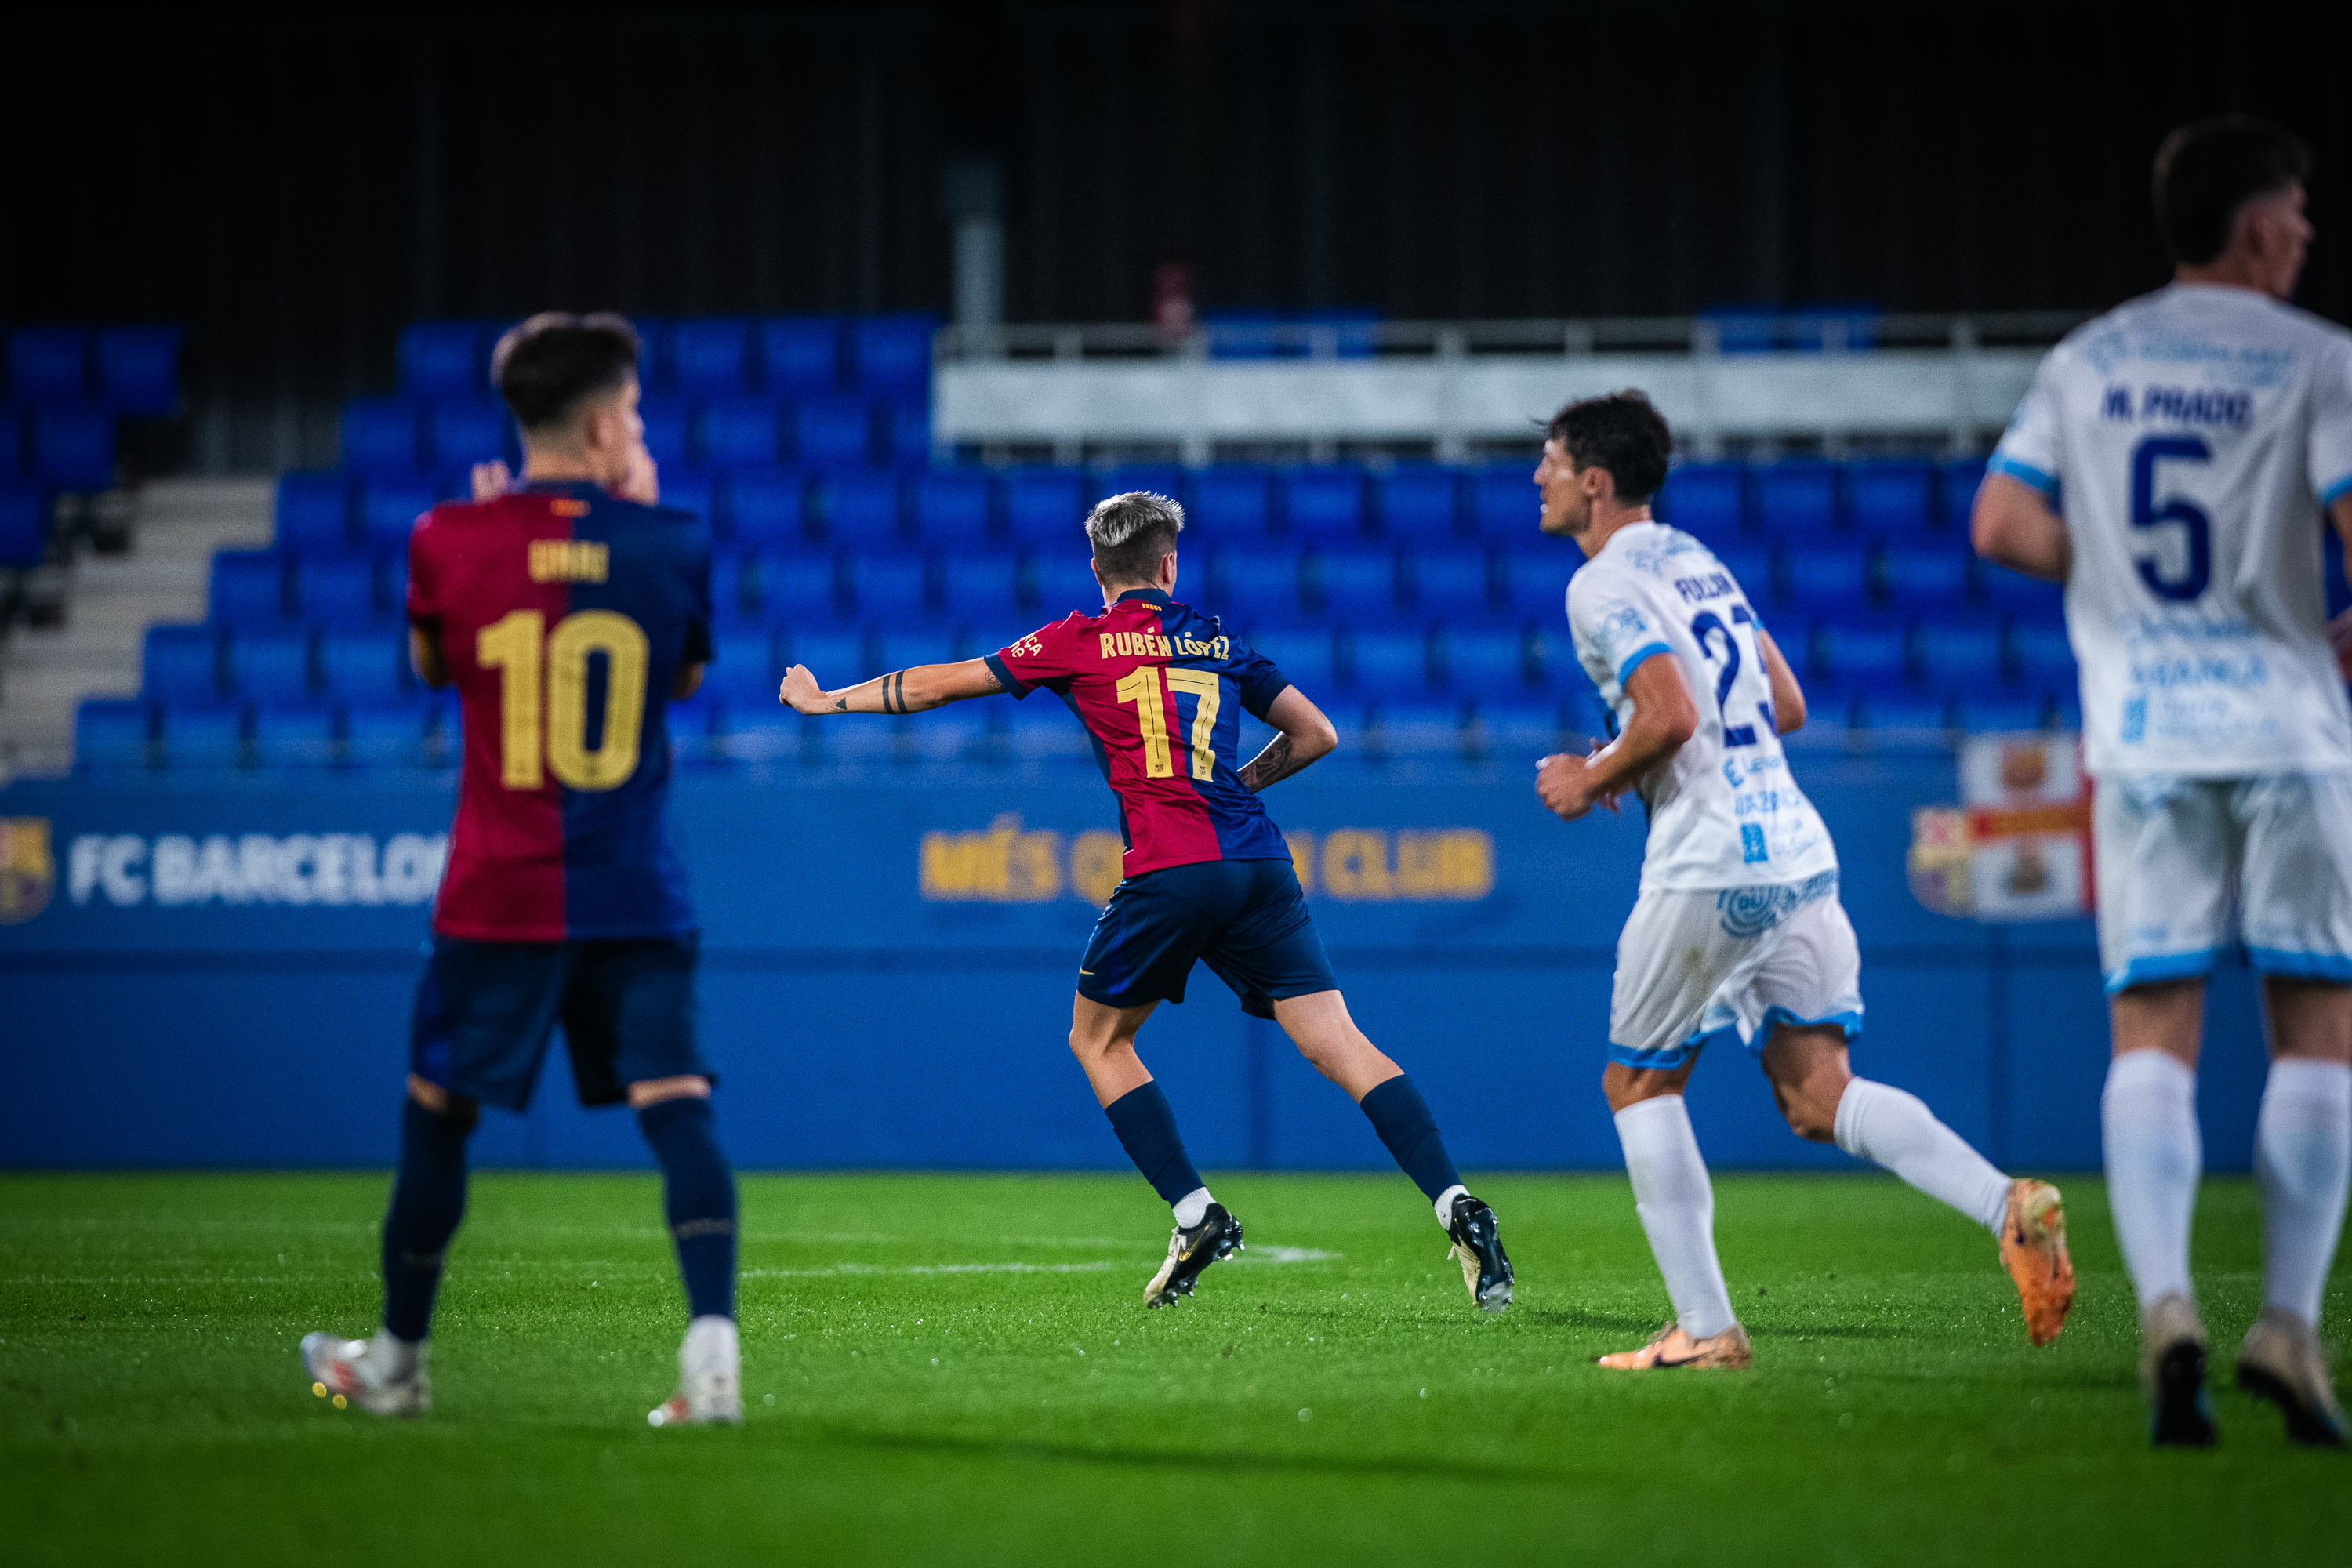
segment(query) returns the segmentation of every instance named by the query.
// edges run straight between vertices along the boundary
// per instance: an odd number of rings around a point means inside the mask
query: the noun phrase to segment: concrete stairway
[[[142,636],[150,624],[202,622],[207,613],[208,560],[216,549],[268,546],[273,534],[273,482],[267,479],[191,479],[152,481],[139,495],[131,552],[120,556],[83,555],[70,565],[65,623],[52,629],[16,628],[0,645],[0,777],[59,775],[71,770],[75,708],[83,698],[135,695],[140,688]]]

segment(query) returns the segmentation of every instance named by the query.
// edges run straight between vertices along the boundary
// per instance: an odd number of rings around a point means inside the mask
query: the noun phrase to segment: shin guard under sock
[[[382,1268],[384,1289],[383,1326],[395,1337],[412,1343],[426,1339],[446,1250],[462,1218],[467,1195],[467,1142],[474,1124],[474,1116],[436,1112],[411,1100],[404,1100],[401,1158],[393,1196],[382,1231]]]
[[[708,1097],[688,1096],[647,1105],[636,1112],[639,1126],[662,1168],[665,1179],[665,1214],[673,1239],[691,1317],[734,1317],[737,1249],[737,1194],[731,1170],[715,1138],[715,1117]]]

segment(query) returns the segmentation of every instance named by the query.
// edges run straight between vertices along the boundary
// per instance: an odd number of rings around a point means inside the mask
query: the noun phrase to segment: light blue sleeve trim
[[[1636,649],[1621,663],[1616,674],[1616,680],[1622,690],[1627,679],[1639,666],[1654,656],[1671,652],[1670,647],[1663,642],[1653,642]]]
[[[1769,1042],[1773,1029],[1782,1025],[1798,1027],[1840,1026],[1849,1045],[1863,1034],[1863,1014],[1860,1010],[1843,1011],[1814,1018],[1802,1018],[1787,1007],[1776,1005],[1767,1010],[1755,1035],[1743,1042],[1749,1051],[1760,1055]]]
[[[2200,950],[2131,959],[2122,969],[2106,975],[2105,990],[2111,995],[2137,985],[2202,977],[2210,972],[2221,949],[2210,947]]]
[[[2053,498],[2059,493],[2060,486],[2056,478],[2032,466],[1997,452],[1988,464],[1988,471],[2003,474],[2027,485],[2049,498]]]
[[[2264,974],[2338,984],[2352,984],[2352,958],[2336,955],[2295,952],[2249,945],[2248,953],[2253,968]]]
[[[2352,491],[2352,473],[2348,473],[2335,481],[2321,492],[2319,499],[2321,506],[2332,506],[2336,500]]]

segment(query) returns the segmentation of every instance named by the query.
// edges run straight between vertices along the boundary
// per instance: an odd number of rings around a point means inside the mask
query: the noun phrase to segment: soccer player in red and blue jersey
[[[523,435],[526,462],[517,489],[491,480],[488,499],[436,506],[411,535],[409,606],[413,663],[428,686],[457,689],[465,732],[459,800],[415,1009],[399,1173],[383,1229],[383,1328],[363,1342],[314,1332],[301,1346],[314,1388],[381,1414],[422,1415],[429,1406],[425,1343],[445,1251],[464,1213],[467,1139],[484,1102],[521,1112],[559,1022],[583,1105],[630,1105],[664,1172],[667,1213],[690,1308],[677,1395],[651,1414],[653,1424],[740,1420],[735,1300],[736,1209],[733,1174],[715,1138],[709,1098],[714,1079],[696,1043],[697,927],[666,816],[670,763],[666,703],[692,694],[710,656],[710,534],[690,512],[662,508],[637,410],[638,335],[618,316],[540,315],[507,333],[493,358],[493,375]]]
[[[1310,1062],[1355,1098],[1391,1154],[1431,1200],[1478,1305],[1498,1312],[1509,1304],[1513,1276],[1492,1209],[1465,1192],[1421,1092],[1354,1025],[1310,918],[1285,841],[1257,795],[1330,752],[1337,741],[1328,719],[1269,661],[1224,631],[1221,623],[1172,598],[1184,513],[1172,500],[1139,491],[1104,500],[1086,521],[1104,603],[1099,614],[1076,613],[982,659],[908,668],[840,691],[823,690],[805,666],[788,670],[780,697],[803,714],[913,713],[967,698],[1050,689],[1084,722],[1118,805],[1126,846],[1122,875],[1080,964],[1070,1042],[1126,1152],[1175,1213],[1167,1260],[1145,1289],[1146,1306],[1161,1307],[1191,1293],[1202,1270],[1242,1247],[1242,1225],[1213,1197],[1186,1153],[1170,1103],[1136,1053],[1136,1034],[1162,1000],[1181,1003],[1194,961],[1202,961],[1240,996],[1244,1012],[1278,1022]],[[1245,766],[1237,756],[1243,709],[1280,732]]]

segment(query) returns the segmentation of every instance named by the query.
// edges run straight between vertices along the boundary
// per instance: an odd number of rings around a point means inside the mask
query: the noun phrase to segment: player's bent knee
[[[632,1110],[638,1110],[674,1100],[691,1098],[709,1099],[712,1090],[710,1079],[699,1075],[679,1075],[661,1079],[639,1080],[626,1086],[627,1100]]]

